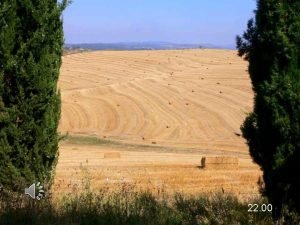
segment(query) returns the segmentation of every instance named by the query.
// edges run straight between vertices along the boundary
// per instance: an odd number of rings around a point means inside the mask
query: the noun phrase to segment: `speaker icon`
[[[44,196],[45,193],[43,189],[43,185],[42,187],[39,181],[38,183],[35,183],[30,186],[31,187],[25,188],[25,195],[29,195],[32,199],[41,200]]]

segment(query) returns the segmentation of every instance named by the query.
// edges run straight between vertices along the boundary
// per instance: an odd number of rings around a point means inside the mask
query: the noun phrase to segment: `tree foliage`
[[[300,170],[300,1],[294,0],[258,0],[255,19],[251,19],[248,23],[248,28],[242,37],[237,37],[237,46],[239,51],[239,55],[249,61],[249,71],[252,82],[255,95],[255,100],[253,113],[249,114],[241,128],[244,136],[248,143],[251,155],[255,162],[259,164],[263,171],[264,185],[263,192],[273,204],[275,209],[274,214],[275,219],[279,218],[284,207],[300,212],[300,177],[298,173]]]
[[[0,0],[0,7],[0,185],[15,191],[23,185],[28,185],[35,181],[49,183],[57,159],[58,137],[57,129],[60,116],[60,95],[57,88],[63,45],[63,32],[61,14],[68,1],[59,3],[55,0]]]

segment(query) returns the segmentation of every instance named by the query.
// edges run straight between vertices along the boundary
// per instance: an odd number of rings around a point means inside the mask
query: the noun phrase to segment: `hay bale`
[[[201,167],[205,169],[238,169],[239,167],[239,161],[237,157],[228,157],[219,156],[215,157],[203,157],[201,160]]]
[[[114,159],[122,157],[121,156],[119,152],[106,152],[108,153],[104,153],[104,158],[109,159]]]

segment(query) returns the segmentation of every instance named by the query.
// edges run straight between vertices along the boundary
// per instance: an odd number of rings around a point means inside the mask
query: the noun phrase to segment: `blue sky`
[[[256,6],[256,0],[73,0],[73,3],[68,7],[64,13],[64,26],[66,43],[93,43],[132,42],[155,41],[162,41],[178,43],[192,43],[203,44],[207,43],[222,46],[235,46],[235,36],[242,33],[245,30],[248,19],[253,16],[253,11]]]

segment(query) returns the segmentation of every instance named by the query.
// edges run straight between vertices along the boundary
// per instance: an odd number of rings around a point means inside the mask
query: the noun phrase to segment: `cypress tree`
[[[60,95],[57,88],[57,84],[61,62],[61,57],[63,49],[63,29],[61,16],[63,10],[66,6],[67,0],[60,3],[55,0],[0,0],[0,7],[0,183],[3,187],[14,191],[23,190],[25,186],[37,181],[50,184],[58,154],[58,144],[59,138],[57,130],[60,114]]]
[[[237,37],[237,45],[240,56],[244,56],[249,62],[249,71],[252,82],[255,95],[255,100],[253,113],[248,116],[242,126],[243,135],[246,139],[249,146],[250,153],[255,162],[260,165],[263,172],[264,184],[262,191],[268,197],[274,208],[273,215],[276,220],[280,219],[285,208],[291,211],[300,212],[300,178],[299,174],[300,168],[300,1],[294,0],[258,0],[255,19],[251,19],[248,23],[248,28],[242,37]]]

